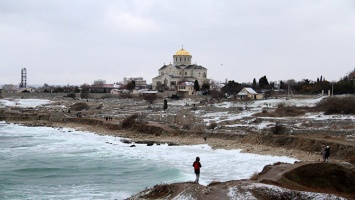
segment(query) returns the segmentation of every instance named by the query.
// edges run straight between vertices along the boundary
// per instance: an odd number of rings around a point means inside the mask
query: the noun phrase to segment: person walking
[[[168,108],[167,101],[165,98],[163,102],[163,107],[164,111]]]
[[[330,147],[328,146],[326,146],[325,151],[325,161],[329,161],[330,151]]]
[[[326,152],[325,147],[326,149],[325,145],[322,145],[321,153],[323,161],[324,163],[326,160]]]
[[[198,157],[196,157],[196,159],[193,164],[192,166],[194,167],[194,171],[196,175],[196,178],[195,183],[199,183],[200,171],[200,169],[202,166],[200,162],[200,158]]]

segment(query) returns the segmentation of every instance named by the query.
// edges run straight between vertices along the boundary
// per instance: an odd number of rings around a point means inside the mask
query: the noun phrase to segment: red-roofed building
[[[88,86],[89,92],[92,93],[110,93],[111,91],[111,90],[115,89],[119,89],[120,87],[119,85],[113,84],[102,84],[100,85],[94,85]]]

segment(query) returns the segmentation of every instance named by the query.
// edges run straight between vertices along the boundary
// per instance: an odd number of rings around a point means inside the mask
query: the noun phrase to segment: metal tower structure
[[[27,86],[27,72],[26,68],[23,68],[21,71],[21,79],[20,88],[26,88]]]

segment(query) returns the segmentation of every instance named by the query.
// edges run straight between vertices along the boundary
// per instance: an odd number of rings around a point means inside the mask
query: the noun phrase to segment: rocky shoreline
[[[321,159],[320,151],[323,144],[330,145],[332,150],[331,161],[346,160],[355,153],[354,143],[344,140],[343,130],[352,130],[352,120],[332,119],[322,120],[315,120],[299,117],[287,118],[266,118],[254,116],[244,117],[237,120],[233,119],[227,120],[226,114],[219,115],[215,113],[227,113],[233,116],[240,114],[234,107],[227,108],[213,105],[207,106],[198,104],[194,107],[187,106],[182,102],[169,102],[169,112],[163,113],[158,108],[160,104],[156,103],[147,107],[148,103],[138,99],[97,99],[83,100],[64,98],[54,98],[42,105],[31,108],[24,109],[16,105],[0,109],[0,119],[5,121],[34,126],[66,127],[74,129],[119,137],[128,138],[134,142],[145,142],[168,143],[180,145],[207,144],[215,149],[240,149],[244,152],[264,155],[283,156],[291,157],[303,161],[317,161]],[[123,121],[128,117],[138,112],[140,123],[137,127],[121,127]],[[273,134],[269,127],[261,124],[283,123],[288,131],[277,134]],[[321,126],[328,130],[337,131],[335,135],[312,133]],[[210,120],[211,117],[219,116],[221,122],[216,123],[217,127],[212,129],[206,125],[205,120],[210,121],[212,125],[215,120]],[[85,110],[74,111],[78,104],[86,105]],[[190,103],[197,103],[200,99],[185,100]],[[114,116],[112,121],[105,120],[105,116]],[[268,106],[268,113],[276,108]],[[139,130],[139,125],[144,125],[146,129]],[[82,117],[78,118],[77,113],[82,113]],[[19,100],[9,99],[9,101],[17,102]],[[329,124],[329,120],[333,120],[335,122]],[[343,120],[347,123],[337,123]],[[295,126],[296,121],[301,125]],[[297,130],[297,134],[291,133]],[[255,106],[260,110],[259,106]]]
[[[164,118],[163,113],[143,109],[147,106],[139,101],[132,101],[124,100],[122,105],[113,100],[94,100],[90,100],[88,105],[89,109],[82,112],[83,116],[78,117],[76,112],[69,112],[70,108],[76,101],[61,100],[50,105],[26,110],[16,107],[0,109],[0,119],[10,123],[20,124],[26,126],[42,126],[56,128],[65,128],[122,138],[122,142],[126,143],[128,147],[138,143],[144,143],[148,145],[166,143],[172,145],[193,145],[206,144],[215,149],[239,149],[244,153],[250,153],[262,155],[284,156],[300,160],[296,164],[280,169],[280,174],[287,168],[293,168],[299,163],[303,164],[308,163],[334,164],[343,163],[355,154],[355,145],[350,141],[344,140],[344,135],[334,136],[323,134],[309,134],[308,123],[301,120],[303,128],[308,128],[301,134],[293,134],[287,133],[274,134],[266,129],[255,130],[249,121],[260,125],[264,120],[251,117],[239,121],[221,122],[224,129],[216,129],[200,128],[194,125],[199,124],[205,120],[192,115],[198,114],[182,106],[177,106]],[[332,152],[329,163],[321,162],[320,148],[323,143],[331,146]],[[205,190],[223,190],[224,195],[228,193],[223,185],[229,182],[215,186],[198,186],[202,191],[192,194],[206,196]],[[179,191],[188,192],[190,188],[195,186],[191,183],[180,183],[174,195],[180,195]],[[140,114],[138,118],[132,119],[134,123],[127,127],[123,127],[123,123],[126,119],[135,114],[138,109]],[[160,195],[173,190],[175,186],[171,185],[164,185],[159,187]],[[249,185],[249,180],[231,181],[229,187],[239,187],[239,183]],[[226,111],[222,108],[201,106],[199,109],[209,110],[213,108],[212,113]],[[238,123],[244,125],[248,124],[251,126],[238,126],[229,130],[228,123]],[[113,120],[105,120],[106,115],[114,115]],[[153,112],[153,117],[141,119],[147,117],[149,112]],[[257,182],[263,183],[264,175]],[[149,190],[151,195],[155,192],[154,188]],[[342,127],[352,127],[345,123]],[[268,184],[279,184],[277,180],[272,180],[277,182]],[[271,180],[273,176],[266,178]],[[289,124],[293,120],[288,120]]]
[[[234,138],[235,139],[209,137],[205,138],[201,135],[197,135],[193,133],[180,135],[172,133],[168,133],[156,135],[148,134],[131,130],[115,130],[109,129],[104,126],[93,125],[69,122],[25,121],[9,121],[7,122],[29,126],[44,126],[56,128],[68,128],[80,131],[92,132],[101,135],[106,135],[123,138],[126,142],[131,144],[138,143],[165,143],[175,145],[192,145],[207,144],[214,149],[224,149],[228,150],[235,149],[240,149],[244,153],[250,153],[262,155],[283,156],[294,158],[303,161],[320,161],[321,157],[319,152],[309,152],[291,148],[273,147],[262,144],[256,144],[258,141],[248,141],[242,137],[239,140]],[[333,161],[340,161],[337,159],[330,159]]]

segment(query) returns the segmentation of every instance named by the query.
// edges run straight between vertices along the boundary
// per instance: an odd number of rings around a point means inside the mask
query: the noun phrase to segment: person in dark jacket
[[[167,101],[168,100],[164,99],[163,106],[164,111],[168,108]]]
[[[323,161],[324,163],[326,160],[326,146],[324,145],[322,145],[321,153]]]
[[[325,160],[328,161],[330,154],[330,147],[328,146],[326,146],[325,151]]]
[[[200,159],[199,157],[196,157],[196,161],[194,162],[192,166],[194,167],[194,171],[196,175],[196,178],[195,183],[198,183],[199,182],[200,170],[200,169],[202,166],[200,162],[199,163]]]

